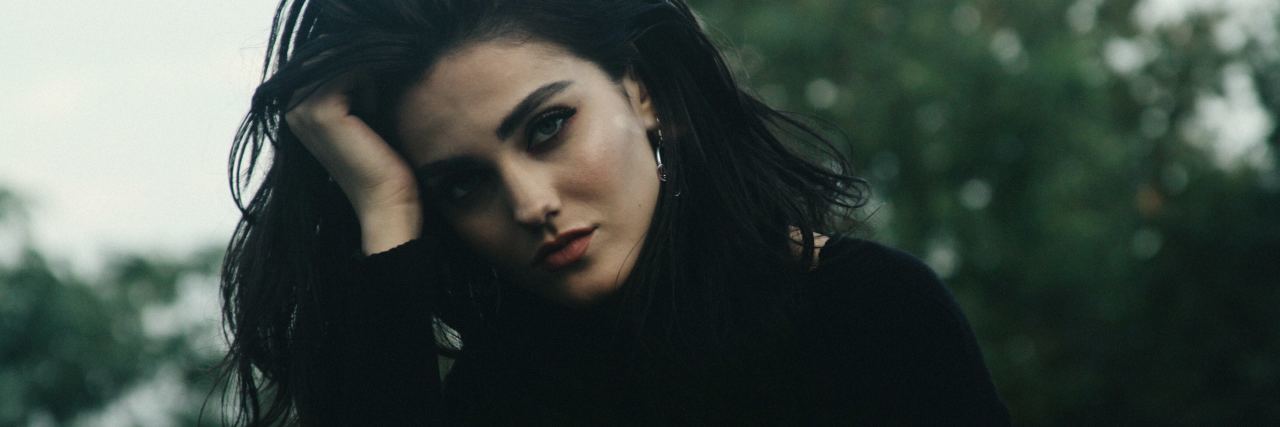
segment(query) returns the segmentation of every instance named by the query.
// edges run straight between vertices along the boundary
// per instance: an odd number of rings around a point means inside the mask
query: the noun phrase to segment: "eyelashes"
[[[428,193],[431,200],[438,202],[448,207],[463,208],[473,205],[478,198],[478,193],[482,193],[492,178],[492,173],[481,167],[471,167],[466,169],[451,172],[439,178],[426,181],[423,186]]]
[[[468,162],[466,166],[447,172],[435,179],[430,179],[423,183],[423,188],[429,192],[429,197],[447,207],[457,209],[469,209],[478,206],[484,194],[494,187],[497,179],[494,172],[488,167],[478,162]],[[533,154],[540,154],[555,148],[564,138],[564,133],[571,120],[577,114],[577,109],[570,107],[553,107],[532,118],[526,125],[524,134],[526,150]]]
[[[569,107],[555,107],[535,117],[526,127],[526,136],[527,146],[530,151],[541,151],[544,144],[557,140],[564,128],[576,113],[576,109]]]

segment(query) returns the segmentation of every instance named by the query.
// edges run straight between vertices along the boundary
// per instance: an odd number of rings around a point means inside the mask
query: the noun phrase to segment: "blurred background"
[[[874,184],[874,200],[863,213],[875,238],[924,258],[952,288],[972,322],[998,386],[1021,425],[1277,425],[1280,421],[1280,129],[1280,2],[1272,0],[1065,0],[1006,1],[841,0],[691,0],[746,85],[779,109],[810,114],[844,129],[857,170]],[[206,423],[218,424],[218,398],[207,399],[212,370],[225,348],[218,325],[217,266],[236,217],[225,182],[226,152],[257,78],[274,4],[244,0],[216,2],[129,1],[86,3],[6,0],[0,24],[0,208],[0,426],[193,424],[207,400]]]

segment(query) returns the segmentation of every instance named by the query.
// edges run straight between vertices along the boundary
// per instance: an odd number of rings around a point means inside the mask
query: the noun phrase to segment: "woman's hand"
[[[418,237],[421,231],[422,213],[417,182],[407,161],[400,155],[362,119],[353,114],[353,102],[364,102],[357,88],[357,77],[350,73],[323,85],[309,94],[309,87],[301,90],[293,96],[308,95],[284,115],[289,128],[328,171],[352,204],[361,225],[362,246],[365,254],[383,252]]]

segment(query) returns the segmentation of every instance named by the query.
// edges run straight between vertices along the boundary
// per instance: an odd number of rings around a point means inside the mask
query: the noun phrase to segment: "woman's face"
[[[423,183],[422,193],[428,204],[437,208],[470,249],[492,262],[505,278],[553,301],[572,306],[585,306],[615,291],[631,272],[652,218],[659,190],[654,153],[645,132],[657,126],[652,104],[643,87],[630,77],[614,82],[596,65],[573,55],[555,45],[536,41],[517,42],[500,40],[470,44],[445,56],[408,90],[397,109],[397,137]]]

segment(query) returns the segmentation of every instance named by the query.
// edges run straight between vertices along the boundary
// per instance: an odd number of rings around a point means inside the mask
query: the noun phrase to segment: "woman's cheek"
[[[455,229],[464,242],[476,253],[492,261],[509,262],[513,255],[508,253],[504,253],[503,249],[513,246],[504,241],[503,232],[505,227],[493,220],[494,212],[485,212],[483,213],[475,213],[463,216],[455,224]]]
[[[584,132],[581,147],[569,166],[569,176],[577,193],[584,195],[602,196],[620,189],[632,180],[639,178],[639,169],[643,168],[643,161],[635,156],[635,144],[647,144],[641,131],[639,135],[641,141],[637,141],[635,126],[621,126],[612,124],[605,126],[599,126],[591,132]]]

